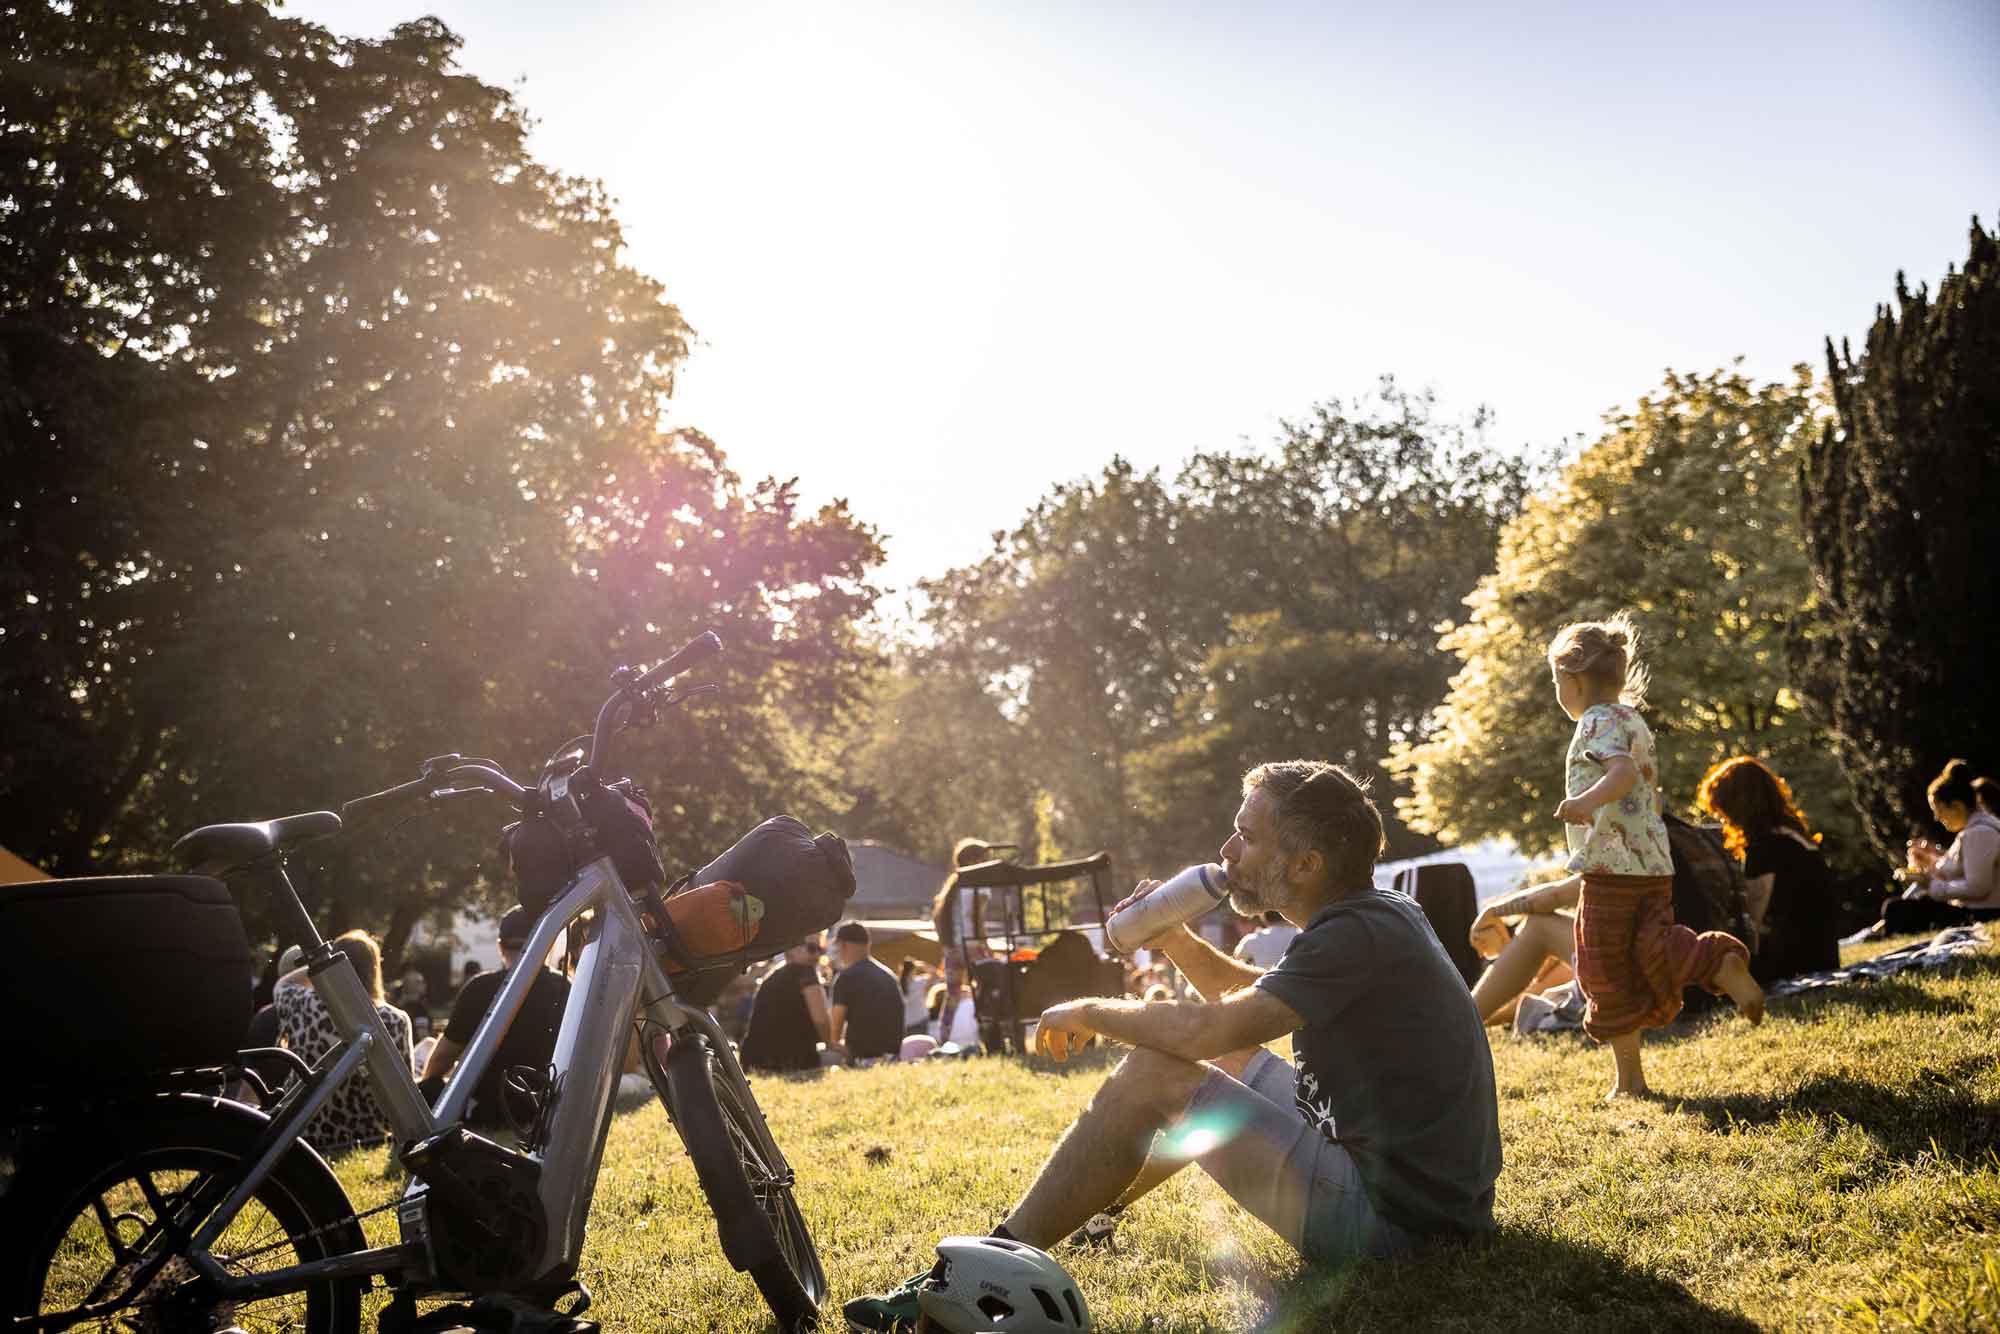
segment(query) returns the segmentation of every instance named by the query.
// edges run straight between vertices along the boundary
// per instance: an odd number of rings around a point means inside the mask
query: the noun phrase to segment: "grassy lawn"
[[[1606,1107],[1610,1056],[1581,1040],[1494,1038],[1506,1163],[1498,1191],[1499,1237],[1484,1252],[1438,1251],[1337,1273],[1303,1270],[1290,1250],[1194,1170],[1184,1173],[1130,1212],[1111,1255],[1058,1248],[1104,1329],[1690,1329],[1996,1329],[2000,1311],[2000,951],[1950,970],[1777,1003],[1761,1029],[1721,1016],[1648,1038],[1647,1067],[1658,1101]],[[1100,1056],[1058,1068],[994,1058],[757,1081],[757,1093],[800,1175],[799,1195],[838,1301],[896,1282],[927,1263],[938,1235],[986,1230],[1024,1188],[1047,1146],[1087,1100],[1109,1064]],[[753,1286],[723,1263],[691,1169],[662,1111],[654,1104],[620,1114],[610,1136],[583,1272],[607,1330],[756,1330],[768,1325]],[[338,1164],[358,1205],[388,1198],[379,1152]]]

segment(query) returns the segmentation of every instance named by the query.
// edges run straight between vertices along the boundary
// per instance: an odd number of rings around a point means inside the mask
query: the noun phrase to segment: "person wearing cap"
[[[904,1006],[901,988],[894,973],[873,958],[869,929],[858,920],[842,923],[834,933],[837,973],[832,987],[829,1017],[830,1047],[845,1049],[848,1060],[857,1061],[895,1055],[900,1051],[904,1026]]]
[[[549,1066],[569,991],[568,979],[545,967],[539,967],[531,988],[475,1090],[468,1118],[472,1124],[491,1129],[509,1126],[502,1094],[506,1070],[521,1065],[541,1073]],[[426,1061],[422,1077],[425,1098],[434,1101],[514,968],[520,964],[536,915],[518,904],[507,911],[500,922],[498,946],[504,967],[476,974],[465,982],[455,999],[448,1022]]]

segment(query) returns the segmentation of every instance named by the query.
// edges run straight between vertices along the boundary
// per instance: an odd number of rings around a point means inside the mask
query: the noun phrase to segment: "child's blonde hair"
[[[1558,671],[1574,674],[1599,687],[1617,689],[1619,702],[1635,708],[1643,706],[1650,675],[1638,660],[1639,634],[1629,612],[1622,611],[1602,621],[1570,623],[1559,630],[1547,652],[1548,662]]]

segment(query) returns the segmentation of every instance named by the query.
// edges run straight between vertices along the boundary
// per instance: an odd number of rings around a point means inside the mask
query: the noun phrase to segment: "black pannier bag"
[[[676,976],[676,994],[693,1005],[710,1005],[749,962],[774,956],[840,920],[856,887],[851,854],[843,839],[830,832],[814,837],[804,823],[788,815],[769,818],[699,871],[677,882],[663,903],[654,898],[643,916],[654,933],[663,965]],[[725,962],[704,967],[703,958],[721,956]]]
[[[0,932],[16,946],[11,963],[0,971],[0,1009],[10,1020],[0,1028],[0,1063],[10,1083],[69,1087],[117,1085],[158,1070],[227,1065],[244,1042],[251,1010],[253,972],[250,946],[234,901],[222,882],[202,876],[132,876],[43,881],[0,886]]]
[[[761,922],[749,950],[757,957],[770,957],[839,922],[856,887],[852,856],[844,840],[830,831],[815,837],[804,823],[788,814],[767,819],[675,889],[677,894],[693,893],[705,886],[726,882],[737,886],[761,904]]]

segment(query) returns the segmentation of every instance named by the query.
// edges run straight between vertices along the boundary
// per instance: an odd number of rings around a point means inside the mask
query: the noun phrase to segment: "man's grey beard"
[[[1279,874],[1280,868],[1274,864],[1267,864],[1262,873],[1254,880],[1240,871],[1229,878],[1228,885],[1228,897],[1231,908],[1240,915],[1257,916],[1282,909],[1283,884]]]

